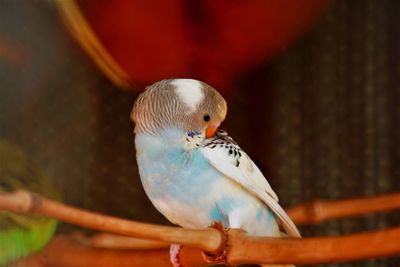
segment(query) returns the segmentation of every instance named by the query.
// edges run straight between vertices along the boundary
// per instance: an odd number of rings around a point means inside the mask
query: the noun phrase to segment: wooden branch
[[[367,214],[373,212],[381,212],[400,208],[400,193],[384,194],[384,195],[362,198],[358,198],[335,201],[315,201],[305,204],[300,204],[286,210],[293,220],[297,225],[311,224],[315,224],[323,222],[327,220],[360,215]],[[101,234],[90,239],[93,246],[107,248],[139,249],[160,248],[169,246],[169,243],[163,243],[140,240],[135,238],[123,237],[116,235],[105,234],[105,235]]]
[[[400,227],[391,229],[337,237],[326,237],[295,239],[283,239],[263,237],[253,237],[240,230],[232,229],[228,231],[229,250],[227,257],[227,263],[232,265],[243,264],[300,264],[304,265],[346,262],[380,257],[400,255]],[[170,266],[168,249],[144,250],[121,250],[96,248],[86,245],[75,238],[66,236],[58,236],[40,253],[21,262],[16,266],[59,267],[112,266],[116,267],[123,266],[138,266],[159,267]],[[203,265],[207,263],[203,257],[201,250],[189,247],[183,247],[179,256],[182,265],[187,267]]]
[[[334,201],[316,201],[306,204],[300,204],[286,210],[287,212],[294,222],[299,225],[308,224],[317,224],[328,220],[347,217],[352,217],[370,213],[387,211],[396,209],[400,209],[400,193],[393,193],[391,194],[387,194],[376,196]]]
[[[217,230],[213,229],[191,230],[181,228],[142,223],[121,219],[79,209],[50,200],[37,194],[21,190],[10,193],[0,193],[0,210],[5,210],[20,213],[28,213],[56,218],[61,221],[92,229],[143,239],[147,239],[179,244],[196,247],[208,252],[214,252],[218,251],[223,242],[223,235]]]
[[[129,89],[133,86],[131,80],[128,74],[115,60],[107,50],[96,35],[77,4],[78,1],[69,0],[67,1],[54,1],[55,6],[58,7],[61,17],[63,20],[71,35],[91,57],[102,72],[113,82],[120,88],[125,89]]]
[[[138,249],[142,250],[151,249],[155,249],[168,248],[170,247],[170,243],[158,241],[141,239],[136,238],[106,233],[101,233],[92,237],[87,240],[90,245],[94,247],[102,248],[115,249],[133,249],[131,250]]]
[[[283,239],[263,237],[253,237],[246,235],[241,231],[230,231],[228,239],[230,244],[229,251],[227,259],[230,264],[251,263],[258,264],[262,263],[287,264],[303,264],[301,265],[345,262],[389,256],[396,256],[400,255],[400,227],[397,228],[335,237],[321,237],[297,239]]]
[[[46,267],[84,267],[88,266],[105,267],[113,266],[114,267],[136,266],[161,267],[170,267],[171,265],[169,258],[169,249],[149,250],[125,250],[96,248],[83,244],[78,237],[78,239],[72,236],[60,235],[53,239],[45,249],[39,253],[18,262],[14,267],[23,266]]]
[[[400,255],[400,228],[336,237],[326,237],[295,239],[284,239],[248,236],[243,231],[232,229],[225,235],[214,229],[196,230],[185,230],[180,228],[154,225],[135,222],[85,211],[52,201],[35,194],[24,191],[18,191],[11,193],[0,193],[0,210],[29,213],[47,216],[78,225],[117,234],[172,243],[176,243],[198,248],[207,252],[217,251],[226,244],[222,241],[227,239],[228,248],[227,261],[230,264],[255,263],[280,264],[312,264],[351,261],[379,257]],[[45,249],[45,262],[34,257],[29,259],[36,264],[47,264],[43,266],[88,266],[88,264],[98,266],[121,266],[129,262],[134,266],[169,266],[168,250],[139,250],[135,251],[121,250],[109,250],[87,246],[74,243],[61,243],[55,247],[63,247],[59,255],[52,245]],[[204,262],[198,249],[184,247],[181,254],[182,262],[186,262],[188,266],[194,266]],[[379,198],[369,198],[363,205],[369,205],[377,199],[385,199],[380,204],[388,202],[387,197]],[[366,212],[366,208],[353,206],[354,210]],[[391,200],[397,203],[396,195],[389,196]],[[385,204],[385,208],[396,208],[398,204],[389,206]],[[342,211],[335,214],[351,214]],[[376,205],[375,210],[380,210]],[[163,265],[166,261],[168,265]]]

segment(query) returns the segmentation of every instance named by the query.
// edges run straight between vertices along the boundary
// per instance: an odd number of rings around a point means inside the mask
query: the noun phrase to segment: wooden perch
[[[137,238],[118,235],[106,233],[101,233],[87,239],[87,243],[94,247],[102,248],[119,249],[139,249],[141,250],[152,249],[169,248],[170,243],[159,241],[139,239]]]
[[[295,239],[283,239],[263,237],[252,237],[247,235],[242,231],[233,229],[228,232],[229,250],[226,262],[233,265],[246,263],[251,264],[269,263],[273,264],[282,263],[302,264],[302,265],[338,262],[343,262],[387,256],[400,255],[400,228],[336,237],[326,237]],[[17,266],[52,267],[78,267],[93,266],[102,267],[137,266],[158,267],[171,266],[169,259],[169,249],[141,250],[127,250],[95,248],[84,244],[72,236],[58,236],[40,253],[20,262]],[[183,246],[179,257],[182,264],[186,267],[203,265],[207,263],[203,258],[201,250]]]
[[[142,223],[121,219],[92,212],[86,211],[53,201],[37,194],[26,191],[20,190],[9,193],[0,193],[0,210],[5,210],[20,213],[27,213],[51,217],[61,221],[77,225],[88,228],[116,234],[134,237],[141,239],[147,239],[179,244],[196,247],[207,252],[214,252],[218,251],[224,239],[220,231],[213,229],[190,230],[181,228]]]
[[[322,237],[298,239],[283,239],[263,237],[252,237],[240,230],[231,229],[224,234],[214,229],[192,230],[140,223],[116,218],[85,211],[52,201],[38,195],[23,191],[18,191],[11,193],[0,193],[0,210],[49,216],[63,221],[89,228],[142,239],[161,241],[161,243],[152,241],[150,243],[162,246],[166,243],[174,243],[186,245],[180,255],[181,261],[188,266],[194,266],[207,262],[203,259],[201,251],[216,252],[227,244],[227,253],[226,262],[230,264],[255,263],[286,264],[312,264],[351,261],[378,257],[400,255],[400,228],[335,237]],[[97,248],[70,240],[63,243],[56,238],[45,250],[36,256],[24,260],[32,262],[32,266],[88,266],[89,262],[97,266],[122,266],[129,263],[133,266],[169,266],[168,251],[164,249],[150,250],[116,250]],[[368,212],[371,208],[375,211],[386,210],[399,207],[398,193],[375,198],[361,199],[363,205],[357,206],[357,201],[344,201],[352,210],[352,214],[345,210],[340,213],[331,208],[335,205],[324,205],[335,212],[325,214],[312,217],[312,221],[330,218],[337,218],[341,215],[362,214]],[[298,220],[305,215],[304,208],[296,207],[294,211],[300,211],[301,216],[296,215]],[[379,201],[379,207],[370,202]],[[319,209],[324,206],[319,204],[314,206]]]
[[[395,209],[400,209],[400,193],[392,193],[378,196],[374,196],[362,198],[358,198],[334,201],[314,201],[307,204],[300,204],[290,208],[287,211],[288,214],[296,224],[300,225],[311,224],[317,224],[328,220],[349,217],[353,217],[365,214],[394,210]]]
[[[75,236],[59,235],[52,240],[45,249],[38,253],[20,261],[13,267],[25,266],[40,267],[85,267],[89,266],[104,267],[120,267],[125,266],[140,267],[145,266],[152,267],[171,267],[171,264],[169,260],[169,249],[157,250],[127,250],[95,248],[80,242],[80,238],[76,238]]]
[[[230,264],[250,263],[301,264],[303,265],[339,262],[345,262],[379,257],[400,255],[400,227],[391,229],[336,237],[321,237],[297,239],[289,239],[261,237],[253,237],[246,235],[242,232],[232,231],[227,239],[230,240],[229,252],[227,259]]]
[[[317,224],[328,220],[348,217],[352,217],[377,212],[390,211],[388,210],[400,209],[400,193],[393,193],[384,195],[362,198],[357,198],[334,201],[323,201],[319,200],[304,204],[300,204],[287,209],[287,212],[294,222],[298,225],[304,225]],[[168,243],[153,243],[149,241],[143,242],[143,240],[134,239],[108,234],[99,234],[91,239],[91,244],[97,247],[135,249],[140,248],[158,248],[170,246]]]

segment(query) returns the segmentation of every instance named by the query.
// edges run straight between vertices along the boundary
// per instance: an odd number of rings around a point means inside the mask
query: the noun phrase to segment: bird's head
[[[176,128],[183,131],[189,135],[196,135],[208,137],[212,137],[220,124],[225,118],[227,111],[227,105],[224,99],[214,88],[203,82],[191,79],[170,79],[157,82],[150,86],[139,96],[134,105],[131,115],[132,120],[135,122],[135,133],[142,133],[155,134],[164,129],[169,128]]]

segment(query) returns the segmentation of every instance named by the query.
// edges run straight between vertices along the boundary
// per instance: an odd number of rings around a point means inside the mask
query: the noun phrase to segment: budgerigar
[[[0,266],[5,266],[13,261],[37,251],[44,247],[53,235],[57,222],[53,219],[30,215],[17,214],[0,210]],[[19,189],[23,189],[42,194],[50,198],[59,199],[60,195],[52,180],[47,176],[16,146],[9,142],[0,140],[0,192],[10,192]]]
[[[226,116],[227,110],[226,101],[215,89],[203,82],[191,79],[172,79],[158,82],[148,87],[137,99],[130,116],[135,123],[135,143],[138,163],[141,180],[146,193],[154,205],[168,220],[185,228],[195,229],[208,227],[212,222],[218,221],[228,228],[240,228],[252,235],[279,237],[283,235],[278,227],[281,225],[289,237],[300,237],[300,233],[292,221],[278,203],[278,198],[261,172],[249,157],[227,133],[217,129]]]

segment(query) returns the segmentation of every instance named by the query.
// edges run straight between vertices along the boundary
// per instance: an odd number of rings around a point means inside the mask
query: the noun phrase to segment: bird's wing
[[[292,237],[301,237],[301,236],[296,226],[287,214],[278,203],[278,198],[266,179],[258,168],[250,158],[237,144],[232,138],[228,136],[226,132],[218,130],[216,137],[206,140],[203,146],[199,148],[203,155],[209,160],[210,164],[226,176],[232,179],[248,190],[262,200],[277,216],[281,222],[283,227],[288,235]]]

